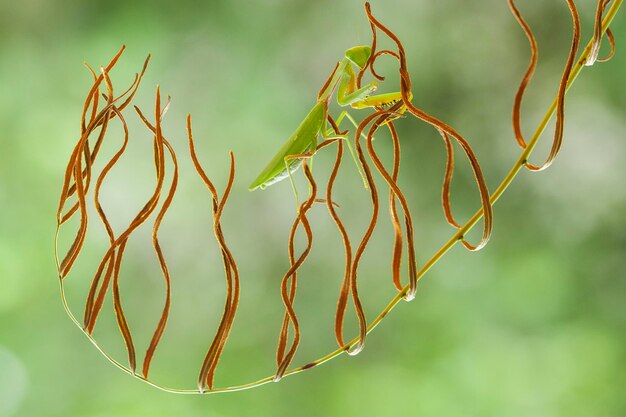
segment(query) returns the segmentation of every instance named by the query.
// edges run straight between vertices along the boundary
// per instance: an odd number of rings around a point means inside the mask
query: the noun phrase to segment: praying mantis
[[[377,82],[371,82],[358,89],[353,64],[362,70],[367,64],[371,55],[371,48],[367,46],[356,46],[346,50],[342,60],[337,64],[324,89],[320,94],[315,105],[296,130],[279,150],[257,177],[249,186],[250,192],[258,188],[263,189],[289,177],[297,200],[297,192],[291,174],[299,168],[303,159],[310,158],[316,153],[318,144],[317,139],[320,134],[324,140],[342,139],[346,141],[361,175],[363,177],[361,170],[349,141],[346,135],[333,134],[333,129],[326,130],[326,122],[328,115],[328,101],[337,88],[336,100],[341,107],[350,106],[357,109],[392,105],[403,99],[400,92],[387,93],[374,96],[371,95],[378,87]],[[347,111],[343,111],[337,120],[338,126],[345,116],[356,126],[356,122],[352,118]],[[398,113],[404,112],[404,107]]]

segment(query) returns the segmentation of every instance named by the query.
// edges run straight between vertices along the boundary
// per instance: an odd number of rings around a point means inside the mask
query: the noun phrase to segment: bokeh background
[[[112,76],[121,92],[150,52],[154,56],[135,103],[151,115],[155,85],[174,98],[164,126],[181,159],[181,187],[161,233],[174,278],[174,311],[154,364],[153,377],[162,384],[194,388],[198,368],[221,311],[224,283],[210,230],[208,195],[194,174],[186,152],[184,116],[191,112],[201,158],[220,189],[227,175],[227,150],[236,152],[238,175],[223,223],[242,272],[242,303],[231,341],[217,375],[217,386],[241,384],[273,374],[273,353],[282,312],[277,286],[287,266],[285,241],[294,212],[292,191],[286,182],[262,192],[248,193],[247,185],[309,110],[316,92],[346,48],[371,41],[361,1],[222,0],[209,2],[29,0],[0,2],[0,372],[0,416],[258,416],[388,416],[626,416],[626,283],[623,259],[626,255],[626,190],[624,186],[626,147],[626,28],[623,10],[613,24],[619,49],[615,60],[585,70],[568,96],[566,136],[563,151],[552,169],[538,174],[522,173],[495,208],[495,232],[489,247],[475,254],[456,247],[420,281],[418,296],[410,305],[400,305],[369,338],[365,351],[355,358],[342,357],[307,373],[249,391],[215,396],[179,396],[163,393],[132,379],[109,364],[68,320],[60,303],[53,253],[56,208],[64,168],[78,135],[81,106],[92,81],[81,63],[105,64],[124,43],[128,48]],[[408,52],[416,105],[440,117],[468,137],[482,163],[492,191],[519,155],[509,125],[512,98],[529,56],[527,41],[502,0],[467,1],[373,0],[374,14],[400,36]],[[342,272],[343,255],[336,230],[321,206],[311,212],[316,234],[315,248],[302,274],[297,304],[303,327],[303,343],[295,362],[301,365],[334,349],[332,318]],[[415,216],[418,257],[421,264],[454,232],[444,223],[438,197],[445,163],[443,145],[434,130],[408,118],[398,122],[403,144],[402,184]],[[571,34],[564,1],[522,2],[521,8],[537,32],[542,59],[524,107],[524,130],[530,134],[555,94]],[[157,319],[164,290],[145,226],[131,243],[123,273],[124,298],[141,353]],[[103,198],[118,230],[142,205],[152,186],[150,137],[130,112],[131,148],[103,191]],[[394,294],[389,276],[390,227],[383,207],[379,227],[359,274],[368,317],[373,318]],[[356,244],[370,215],[367,192],[362,187],[350,159],[345,160],[336,196]],[[71,306],[80,317],[85,289],[104,243],[94,216],[86,250],[67,284]],[[459,153],[453,200],[458,218],[467,219],[478,205],[468,166]],[[110,309],[105,311],[95,336],[119,359],[125,361]],[[580,1],[585,43],[589,38],[596,4]],[[380,60],[379,71],[389,76],[383,90],[397,90],[394,61]],[[315,170],[323,184],[335,152],[328,151],[317,158]],[[389,141],[382,134],[376,144],[388,162]],[[549,133],[537,152],[537,162],[546,151]],[[120,142],[113,130],[108,155]],[[355,334],[352,313],[346,331]]]

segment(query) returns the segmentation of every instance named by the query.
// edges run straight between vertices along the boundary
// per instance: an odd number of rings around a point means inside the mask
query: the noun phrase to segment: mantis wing
[[[287,177],[289,173],[288,174],[285,163],[289,166],[289,172],[295,171],[301,163],[299,159],[287,160],[284,159],[289,156],[302,154],[311,149],[316,145],[317,136],[323,125],[326,117],[327,109],[327,105],[325,101],[321,101],[316,104],[293,134],[289,138],[249,187],[250,192],[258,188],[263,189]]]

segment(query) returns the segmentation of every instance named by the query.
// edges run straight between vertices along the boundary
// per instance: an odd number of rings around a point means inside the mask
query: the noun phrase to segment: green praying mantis
[[[364,86],[357,89],[356,75],[352,65],[356,65],[361,71],[367,64],[371,55],[371,48],[367,46],[355,46],[346,51],[344,57],[338,64],[330,77],[325,89],[321,92],[315,105],[298,127],[267,165],[250,185],[248,190],[252,191],[258,188],[263,189],[289,177],[297,199],[297,191],[291,175],[302,163],[303,159],[312,157],[317,152],[318,135],[327,140],[339,139],[346,140],[353,158],[362,177],[364,177],[349,140],[346,135],[334,134],[333,128],[327,130],[326,125],[328,114],[328,101],[337,88],[336,100],[341,107],[350,106],[357,109],[392,105],[403,99],[400,92],[387,93],[374,96],[371,95],[378,87],[377,82],[371,82]],[[346,116],[356,127],[356,123],[347,111],[343,111],[337,120],[337,126]],[[403,113],[404,107],[399,110],[399,114]]]

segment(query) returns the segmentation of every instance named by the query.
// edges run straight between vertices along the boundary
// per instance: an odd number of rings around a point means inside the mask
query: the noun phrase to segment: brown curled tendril
[[[605,58],[599,58],[599,54],[602,42],[603,35],[602,34],[602,22],[604,13],[611,0],[598,0],[595,19],[592,46],[591,50],[584,65],[590,66],[597,62],[607,62],[614,56],[615,50],[615,40],[610,28],[606,28],[606,33],[610,46],[610,52]]]
[[[481,205],[484,213],[482,238],[477,245],[471,245],[462,237],[462,243],[469,251],[476,251],[484,247],[489,240],[492,232],[493,224],[493,211],[489,196],[489,191],[479,163],[468,141],[451,127],[446,124],[435,117],[415,107],[410,101],[411,95],[411,81],[407,66],[405,50],[399,38],[390,30],[375,18],[372,14],[369,2],[365,2],[365,10],[369,21],[388,36],[397,45],[399,58],[402,101],[408,112],[439,130],[443,131],[455,138],[463,150],[471,166],[479,191],[481,201]]]
[[[366,177],[372,205],[372,213],[369,224],[362,237],[355,253],[350,276],[352,281],[350,282],[353,302],[357,315],[359,327],[359,334],[357,343],[350,347],[346,350],[349,355],[355,355],[361,352],[364,347],[367,334],[367,322],[363,307],[358,292],[358,267],[363,254],[376,227],[379,208],[379,201],[378,194],[371,170],[366,160],[360,140],[363,129],[376,119],[378,123],[383,120],[380,118],[389,112],[385,110],[379,110],[365,118],[360,124],[356,130],[355,137],[356,150],[358,158]],[[369,134],[373,134],[376,128],[370,129]]]
[[[521,130],[521,106],[526,89],[532,78],[536,69],[538,58],[538,47],[536,39],[530,27],[521,14],[515,4],[514,0],[508,0],[508,4],[511,11],[517,21],[527,36],[531,50],[531,55],[529,64],[525,73],[520,83],[514,99],[512,115],[512,124],[516,140],[521,148],[525,149],[527,145]]]
[[[300,328],[294,308],[294,302],[297,286],[297,272],[308,256],[311,250],[313,241],[313,234],[306,214],[314,203],[317,192],[317,186],[310,169],[307,164],[305,155],[298,155],[293,157],[303,158],[302,166],[306,177],[311,189],[309,198],[300,207],[296,218],[291,229],[288,242],[288,247],[290,267],[283,278],[281,285],[281,296],[286,309],[283,323],[281,327],[276,355],[277,369],[273,379],[276,383],[283,377],[295,355],[299,344],[301,335]],[[301,224],[305,232],[307,241],[306,246],[296,261],[295,257],[294,242],[297,228]],[[293,337],[289,349],[287,350],[290,323],[293,329]]]
[[[372,36],[371,49],[370,56],[366,64],[359,72],[356,80],[357,88],[361,88],[362,84],[362,80],[365,73],[369,69],[373,76],[380,81],[384,81],[384,78],[371,71],[372,66],[375,59],[377,55],[376,51],[377,47],[377,33],[375,25],[370,21],[370,27]]]
[[[451,210],[450,197],[450,189],[454,171],[454,152],[453,145],[447,133],[442,130],[438,130],[445,144],[447,157],[446,160],[446,167],[443,185],[442,188],[442,204],[447,222],[452,226],[457,229],[461,228],[460,224],[455,220]]]
[[[152,237],[152,242],[164,280],[166,293],[164,306],[158,323],[144,357],[142,372],[144,377],[148,378],[149,369],[152,359],[164,332],[169,316],[171,301],[171,280],[169,271],[158,237],[158,233],[164,217],[172,202],[177,189],[179,168],[176,156],[174,150],[169,142],[156,130],[160,129],[160,122],[155,126],[149,123],[138,108],[135,108],[141,119],[148,129],[160,138],[167,149],[173,164],[173,175],[169,189],[161,208],[157,214],[153,228]],[[169,96],[168,101],[158,117],[161,121],[168,107],[170,101]]]
[[[294,356],[300,341],[300,328],[293,305],[295,298],[297,286],[297,272],[308,256],[312,247],[313,235],[306,213],[318,199],[316,198],[317,190],[317,185],[305,161],[313,156],[312,153],[290,155],[289,159],[302,159],[306,178],[311,188],[311,193],[308,200],[303,203],[298,210],[298,214],[292,226],[288,241],[288,250],[290,266],[281,283],[281,296],[286,308],[279,336],[276,354],[277,370],[273,379],[276,383],[282,378]],[[307,239],[307,246],[296,262],[294,245],[295,237],[299,223],[303,226]],[[317,147],[317,151],[335,142],[340,141],[339,139],[331,139],[321,143]],[[290,323],[293,329],[294,334],[290,348],[287,352]],[[327,203],[332,207],[332,200],[328,199]]]
[[[154,157],[157,179],[157,183],[153,196],[135,218],[127,230],[129,234],[121,241],[117,255],[113,281],[114,308],[119,327],[124,339],[129,356],[130,369],[134,372],[136,367],[135,350],[129,327],[122,308],[119,286],[119,273],[123,255],[129,237],[141,224],[145,222],[156,209],[160,199],[165,175],[165,152],[166,141],[162,134],[161,121],[164,112],[161,108],[161,97],[159,88],[157,86],[155,104],[154,151]],[[165,267],[164,274],[166,285],[166,302],[161,318],[146,354],[143,369],[144,377],[148,374],[150,362],[155,351],[163,331],[169,314],[170,280]],[[153,243],[158,256],[161,248],[158,244],[158,239],[155,241],[163,215],[171,203],[176,186],[177,174],[175,173],[171,187],[162,209],[158,214],[153,230]],[[146,125],[150,128],[146,118],[138,111],[140,116]],[[176,169],[178,167],[172,152],[172,158]],[[118,114],[119,119],[123,120],[122,114]],[[159,261],[165,261],[159,256]]]
[[[390,217],[394,233],[394,240],[392,254],[392,280],[394,285],[398,291],[402,291],[403,287],[400,277],[400,269],[402,257],[403,238],[402,229],[398,215],[395,195],[394,190],[390,189],[389,194],[389,205]],[[399,136],[391,120],[387,125],[392,137],[393,153],[393,165],[391,177],[394,184],[397,184],[399,176],[401,152]]]
[[[230,156],[230,168],[228,181],[220,203],[217,207],[213,204],[215,234],[221,249],[224,267],[226,272],[227,286],[226,302],[224,307],[224,311],[218,332],[205,358],[205,363],[209,369],[204,368],[199,377],[199,384],[201,380],[203,372],[206,373],[205,384],[209,389],[213,389],[213,385],[214,375],[222,353],[230,334],[234,321],[239,302],[240,294],[240,288],[239,273],[233,256],[230,250],[226,244],[220,222],[225,204],[232,189],[235,173],[235,167],[234,156],[231,151]],[[203,391],[204,387],[199,390]]]
[[[112,288],[114,304],[114,310],[119,329],[123,338],[127,351],[130,370],[134,373],[136,369],[136,353],[130,329],[122,307],[120,290],[119,289],[119,274],[124,253],[128,239],[132,231],[129,226],[128,232],[125,237],[115,242],[108,253],[113,260],[113,281]],[[124,126],[124,135],[128,136],[128,128],[124,119],[120,112],[116,114]],[[117,253],[113,250],[117,245]],[[105,260],[108,258],[105,254]]]
[[[385,55],[390,55],[394,57],[398,60],[400,59],[399,55],[393,51],[385,49],[385,50],[378,51],[375,53],[373,55],[369,65],[370,73],[376,78],[381,81],[385,81],[385,77],[379,75],[376,71],[374,65],[376,61],[380,56]]]
[[[106,176],[121,157],[125,151],[128,143],[128,135],[125,134],[123,143],[121,147],[102,170],[96,181],[94,192],[94,202],[97,212],[109,238],[110,245],[113,246],[116,240],[114,232],[103,209],[99,199],[101,187]],[[97,300],[94,299],[98,281],[91,285],[88,295],[84,312],[84,329],[91,335],[104,300],[104,291]],[[114,263],[114,257],[111,257],[106,264],[106,268],[104,288],[108,288],[109,280],[113,271]],[[108,120],[106,120],[102,129],[105,130],[108,124]],[[98,279],[101,274],[97,274]]]
[[[572,30],[573,32],[571,45],[559,85],[557,96],[555,127],[552,146],[544,163],[540,165],[534,165],[527,161],[525,163],[525,167],[531,171],[541,171],[547,168],[552,164],[559,152],[561,147],[564,133],[564,117],[565,98],[568,82],[572,69],[575,63],[580,41],[580,18],[574,0],[567,0],[567,4],[572,18]],[[520,123],[521,101],[527,84],[532,76],[532,71],[527,71],[518,90],[513,110],[513,124],[517,141],[525,149],[526,143],[521,132]],[[509,0],[510,8],[531,42],[531,49],[536,61],[536,43],[533,42],[534,37],[530,28],[524,21],[514,3],[514,0]],[[600,15],[600,20],[603,7],[599,3]],[[531,63],[529,67],[534,70],[532,58],[531,56]],[[599,45],[599,42],[594,41],[593,45]]]
[[[96,208],[109,237],[111,245],[115,244],[114,234],[98,200],[100,187],[105,176],[125,151],[128,140],[128,130],[125,120],[121,117],[121,113],[118,108],[113,105],[113,88],[106,69],[101,67],[102,76],[106,83],[108,98],[107,106],[112,112],[101,113],[104,117],[99,138],[103,136],[106,131],[112,114],[119,117],[124,130],[124,139],[123,144],[118,152],[107,165],[97,180],[96,192],[94,193]],[[81,207],[81,224],[83,223],[82,208],[86,206],[85,195],[87,190],[82,187],[82,176],[80,179],[76,178],[78,203]],[[91,299],[88,295],[85,311],[85,329],[90,332],[89,320],[92,310]],[[106,262],[108,276],[114,272],[115,267],[114,256]],[[90,296],[94,294],[93,287],[93,283],[90,292]],[[88,138],[90,131],[84,131]],[[86,215],[84,220],[85,228],[86,234]],[[80,166],[80,158],[78,162]]]
[[[213,389],[214,375],[222,353],[230,334],[237,310],[240,296],[240,285],[239,272],[233,255],[226,242],[221,225],[221,216],[233,185],[235,174],[234,154],[230,152],[230,166],[229,175],[226,187],[220,200],[217,190],[200,163],[196,154],[192,131],[191,116],[187,115],[187,122],[188,144],[192,161],[197,172],[212,196],[212,206],[214,234],[220,248],[226,276],[227,292],[223,314],[217,331],[202,364],[198,380],[198,388],[201,393]]]
[[[614,36],[610,28],[607,28],[606,33],[607,38],[609,42],[610,48],[610,50],[606,57],[600,58],[599,58],[595,61],[602,63],[610,61],[614,56],[616,51],[616,47],[615,40]]]
[[[409,207],[405,197],[397,184],[400,164],[400,147],[399,138],[392,119],[403,103],[397,103],[388,110],[379,109],[380,116],[374,123],[368,132],[366,144],[368,153],[376,168],[387,184],[390,189],[389,199],[391,220],[394,227],[394,247],[392,259],[392,280],[398,291],[402,291],[403,287],[400,281],[400,273],[402,246],[402,235],[395,204],[396,198],[400,203],[404,214],[408,257],[409,290],[404,297],[405,301],[411,301],[415,297],[417,286],[417,269],[414,245],[414,231]],[[389,173],[378,156],[373,146],[373,135],[381,125],[386,125],[390,131],[394,150],[393,173]]]
[[[401,231],[396,206],[396,200],[399,201],[403,211],[406,233],[408,264],[409,290],[404,297],[405,301],[410,301],[415,297],[417,286],[417,264],[414,243],[414,229],[409,206],[402,192],[397,184],[399,175],[401,150],[399,137],[393,121],[386,123],[391,135],[394,152],[392,175],[390,176],[375,152],[373,145],[373,136],[368,136],[367,146],[371,157],[380,173],[387,183],[390,189],[389,194],[389,204],[391,220],[394,227],[394,247],[392,261],[392,269],[394,285],[398,291],[402,291],[402,285],[400,281],[400,272],[402,248],[403,245]],[[389,115],[393,116],[395,108],[391,107]],[[395,105],[400,107],[400,102]]]
[[[344,150],[343,141],[339,140],[337,146],[337,152],[334,164],[327,184],[326,197],[328,211],[336,226],[340,234],[344,248],[345,255],[344,268],[344,274],[337,303],[335,317],[335,337],[338,344],[342,348],[345,344],[343,334],[344,319],[347,306],[348,298],[350,294],[350,273],[352,261],[352,251],[349,236],[344,225],[332,204],[332,193],[335,181],[342,161]],[[337,135],[341,134],[333,118],[329,114],[328,120]]]

